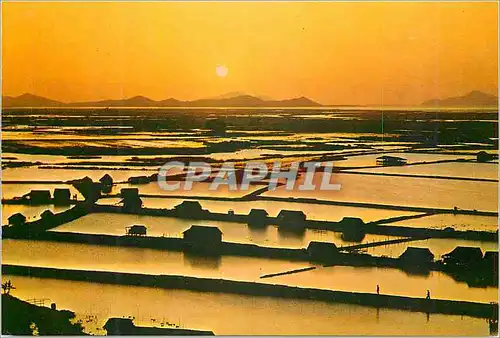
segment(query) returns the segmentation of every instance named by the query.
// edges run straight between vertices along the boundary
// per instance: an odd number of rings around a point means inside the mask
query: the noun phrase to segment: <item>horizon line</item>
[[[380,103],[360,104],[344,103],[340,104],[336,103],[323,104],[315,100],[303,95],[284,99],[268,99],[260,95],[254,95],[244,92],[234,91],[219,95],[221,96],[234,93],[240,94],[224,98],[214,97],[209,97],[186,100],[180,100],[173,97],[169,97],[164,99],[156,100],[144,95],[136,95],[115,99],[109,98],[84,101],[59,101],[48,97],[26,92],[16,96],[2,94],[1,100],[2,108],[54,108],[58,107],[65,108],[218,108],[303,108],[324,107],[322,108],[335,107],[353,108],[360,107],[384,107],[409,108],[413,107],[430,108],[498,108],[500,101],[497,95],[477,90],[472,90],[464,94],[456,96],[450,96],[443,98],[434,98],[417,103],[409,104],[388,104]],[[467,96],[475,92],[496,97],[497,101],[497,105],[463,106],[444,106],[425,104],[431,101],[437,101]],[[263,105],[254,105],[244,106],[240,105],[232,106],[192,106],[188,103],[195,103],[198,101],[227,101],[228,100],[244,97],[260,100]],[[53,101],[53,105],[44,106],[40,105],[30,106],[22,106],[18,105],[8,106],[3,106],[4,98],[17,99],[23,96],[30,96],[46,100]],[[102,106],[101,104],[107,101],[127,101],[136,98],[150,101],[151,105],[140,106],[134,105],[130,106],[118,105]],[[303,106],[265,106],[265,103],[285,103],[290,101],[304,99],[311,102]],[[156,105],[153,104],[167,101],[174,101],[187,104],[186,106]],[[96,106],[89,106],[90,103],[96,103]]]

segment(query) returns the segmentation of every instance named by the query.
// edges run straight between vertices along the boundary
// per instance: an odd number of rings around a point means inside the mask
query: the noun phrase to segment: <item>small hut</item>
[[[46,204],[50,204],[52,203],[52,199],[51,194],[49,190],[31,190],[31,192],[22,197],[28,199],[29,203],[32,204],[39,205]]]
[[[16,213],[8,217],[8,224],[13,226],[25,224],[26,222],[26,218],[23,214],[19,213]]]
[[[177,214],[178,215],[182,217],[191,218],[198,218],[202,216],[202,215],[206,213],[206,210],[202,209],[202,208],[201,204],[197,201],[183,201],[182,203],[174,207],[174,209]]]
[[[54,191],[54,204],[57,205],[69,205],[71,201],[71,194],[69,189],[67,188],[56,188]]]
[[[323,261],[330,260],[338,255],[339,251],[337,247],[334,243],[321,242],[315,241],[311,241],[307,248],[308,255],[314,260],[318,260]]]
[[[113,178],[108,174],[106,174],[102,176],[99,181],[104,186],[112,186],[113,184]]]
[[[122,188],[120,192],[120,194],[121,198],[126,199],[132,199],[139,196],[139,189],[137,188]]]
[[[477,162],[486,162],[490,161],[494,159],[494,157],[493,155],[488,153],[484,151],[479,151],[476,156]]]
[[[41,219],[44,221],[49,221],[53,219],[54,215],[54,213],[50,210],[45,210],[41,215]]]
[[[147,227],[143,225],[133,225],[130,227],[126,227],[127,235],[134,236],[146,236],[147,232]]]
[[[365,224],[363,220],[359,218],[355,217],[344,217],[340,222],[342,230],[342,239],[346,241],[357,242],[361,242],[364,238],[366,234]]]
[[[247,223],[250,226],[263,226],[267,225],[267,218],[268,214],[266,210],[262,209],[251,209],[251,210],[248,216]]]
[[[122,206],[123,211],[132,212],[137,211],[141,209],[143,203],[139,196],[139,192],[138,188],[123,188],[120,193],[121,199],[122,197],[121,203],[123,203],[123,208]]]
[[[99,181],[100,181],[101,187],[102,192],[106,193],[110,193],[112,190],[113,182],[113,178],[108,174],[106,174],[102,176]]]
[[[215,227],[206,226],[192,225],[191,227],[183,232],[183,238],[188,247],[198,249],[206,249],[208,248],[213,249],[217,247],[221,244],[222,240],[222,233],[219,228]]]
[[[302,211],[288,210],[281,210],[277,217],[278,226],[285,228],[305,228],[306,215]]]
[[[409,247],[399,256],[399,260],[406,264],[418,266],[421,265],[428,265],[434,262],[434,254],[427,248],[423,248]]]
[[[442,256],[443,263],[447,265],[456,266],[466,267],[478,264],[482,262],[483,256],[481,249],[478,247],[466,247],[458,246],[452,251]]]
[[[106,330],[107,334],[112,336],[117,335],[133,335],[135,332],[135,326],[131,318],[109,318],[103,327]]]

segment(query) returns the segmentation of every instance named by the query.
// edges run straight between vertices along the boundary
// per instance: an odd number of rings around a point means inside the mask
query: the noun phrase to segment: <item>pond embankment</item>
[[[498,304],[492,304],[447,300],[418,298],[351,292],[335,291],[319,289],[294,287],[292,286],[214,279],[169,275],[152,275],[111,272],[61,269],[7,265],[2,265],[4,275],[16,275],[32,277],[47,278],[101,283],[151,287],[167,289],[180,289],[203,292],[227,293],[258,296],[315,300],[327,302],[353,304],[371,307],[397,309],[427,313],[436,313],[456,315],[462,315],[481,318],[498,318]]]

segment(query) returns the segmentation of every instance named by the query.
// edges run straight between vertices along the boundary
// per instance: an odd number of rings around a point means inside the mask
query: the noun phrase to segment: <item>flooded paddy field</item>
[[[446,163],[426,164],[397,167],[382,167],[376,168],[356,169],[357,172],[393,174],[418,175],[433,176],[465,178],[498,180],[498,164],[492,163],[476,163],[472,162],[468,163],[458,162]]]
[[[381,285],[383,294],[399,295],[424,298],[426,289],[432,290],[433,298],[487,302],[494,301],[498,296],[498,289],[493,287],[481,288],[469,287],[466,283],[458,282],[444,273],[434,271],[425,276],[409,274],[400,270],[387,268],[366,268],[339,266],[325,268],[319,267],[315,270],[283,276],[261,279],[262,275],[303,268],[313,265],[306,262],[292,262],[284,260],[226,256],[215,258],[188,256],[181,252],[162,251],[149,249],[96,246],[92,245],[6,239],[3,244],[3,260],[4,264],[85,270],[139,273],[155,275],[167,274],[247,281],[336,290],[375,293],[376,285]],[[359,279],[359,275],[368,277]]]
[[[408,247],[419,248],[428,248],[436,260],[440,259],[442,255],[449,253],[459,246],[472,247],[480,248],[483,253],[487,251],[498,251],[498,243],[492,242],[450,239],[432,238],[428,239],[380,246],[362,249],[361,251],[376,256],[399,257]]]
[[[170,155],[166,154],[160,155],[143,155],[139,156],[123,155],[92,155],[86,156],[85,154],[81,155],[69,156],[60,155],[38,154],[12,153],[3,153],[1,158],[7,161],[17,161],[30,162],[34,165],[38,165],[37,162],[46,165],[58,165],[77,164],[82,162],[89,163],[88,165],[98,165],[114,163],[118,166],[125,166],[136,161],[141,160],[145,161],[159,158],[164,158],[167,160],[172,157],[176,157],[179,155]],[[195,158],[199,155],[190,155]]]
[[[80,192],[71,185],[67,184],[53,184],[49,183],[27,184],[20,184],[16,183],[14,184],[10,184],[2,183],[2,199],[12,199],[16,197],[21,197],[26,194],[33,190],[49,190],[52,196],[55,189],[69,189],[71,196],[76,195],[78,200],[83,200],[83,197]]]
[[[53,229],[50,231],[97,234],[105,234],[121,236],[126,234],[126,228],[136,224],[146,225],[148,232],[148,236],[182,238],[182,233],[193,225],[200,225],[217,227],[223,232],[223,241],[236,243],[253,244],[261,246],[287,248],[306,248],[311,241],[319,241],[335,243],[338,247],[356,244],[342,240],[341,233],[323,230],[307,229],[302,233],[286,232],[274,225],[270,225],[264,228],[253,228],[244,223],[205,220],[193,220],[165,217],[97,213],[88,215]],[[399,237],[367,234],[361,243],[374,242],[401,238]]]
[[[498,5],[490,1],[297,1],[161,1],[97,3],[90,1],[9,1],[1,5],[2,66],[1,131],[1,245],[2,297],[1,336],[109,335],[154,336],[210,334],[232,336],[498,336],[499,182]]]
[[[185,188],[184,182],[180,182],[179,189],[169,191],[162,189],[156,181],[139,185],[123,184],[119,184],[113,187],[116,190],[127,188],[138,188],[141,195],[162,196],[179,196],[194,197],[198,196],[205,197],[209,197],[236,198],[240,198],[262,188],[264,185],[250,185],[248,190],[233,190],[227,185],[222,185],[212,190],[211,188],[211,183],[203,182],[193,182],[192,188],[188,190],[184,190]]]
[[[162,132],[135,132],[128,129],[108,129],[106,133],[101,134],[99,130],[83,129],[65,129],[61,130],[47,129],[41,129],[36,132],[26,130],[6,131],[5,146],[6,152],[23,153],[20,149],[31,149],[28,153],[67,155],[75,155],[83,152],[78,149],[86,149],[86,154],[119,155],[125,153],[140,155],[147,153],[161,155],[169,152],[179,155],[203,155],[213,154],[213,159],[244,159],[259,158],[265,156],[279,156],[302,155],[311,153],[320,154],[346,149],[351,150],[355,148],[369,149],[370,145],[364,142],[357,144],[351,140],[346,145],[343,139],[334,134],[324,133],[324,136],[312,136],[306,133],[288,133],[284,135],[265,136],[257,130],[254,134],[250,131],[243,132],[232,131],[219,135],[213,135],[207,130],[192,130],[191,134],[185,131],[177,133],[171,132],[166,135]],[[107,135],[111,131],[115,131],[114,135]]]
[[[227,214],[231,211],[240,215],[248,215],[253,208],[266,210],[270,217],[276,217],[281,210],[290,210],[303,211],[309,220],[339,222],[345,217],[355,216],[360,218],[366,223],[380,221],[379,226],[398,226],[419,228],[438,229],[443,230],[450,227],[463,232],[468,230],[494,232],[498,230],[498,218],[494,216],[486,216],[451,214],[438,214],[412,218],[412,216],[422,216],[422,213],[385,209],[342,206],[300,203],[291,203],[275,201],[234,201],[196,200],[204,209],[214,213]],[[185,199],[173,198],[160,198],[146,197],[142,199],[145,208],[162,209],[172,209],[182,203]],[[121,198],[103,198],[98,201],[98,205],[119,205]],[[392,218],[409,217],[408,219],[396,221]]]
[[[145,225],[148,230],[148,236],[182,238],[182,234],[193,225],[198,225],[218,227],[222,232],[222,239],[227,242],[259,245],[260,246],[298,249],[307,247],[311,241],[316,241],[333,243],[338,247],[350,246],[358,244],[364,244],[398,239],[403,237],[370,234],[366,234],[361,242],[350,242],[342,239],[341,233],[325,230],[307,229],[302,233],[287,232],[272,224],[263,228],[253,228],[244,223],[229,222],[208,220],[193,220],[168,217],[144,216],[140,215],[95,213],[97,214],[90,214],[52,229],[51,231],[76,233],[103,234],[121,236],[126,235],[126,228],[136,224]],[[442,255],[452,251],[456,246],[468,246],[479,247],[483,252],[490,251],[496,251],[497,243],[449,239],[433,239],[386,245],[363,249],[362,251],[375,256],[399,257],[408,247],[416,247],[429,248],[438,260]]]
[[[35,167],[30,167],[28,168],[11,168],[3,170],[3,180],[8,181],[33,181],[33,180],[41,182],[46,181],[59,181],[64,182],[83,178],[87,176],[96,181],[106,174],[112,176],[113,180],[120,181],[127,181],[129,177],[138,176],[150,175],[154,173],[154,171],[135,170],[83,170],[61,169],[43,169]]]
[[[435,215],[431,215],[419,218],[407,219],[408,220],[393,222],[386,225],[390,226],[392,225],[421,228],[442,229],[450,227],[454,228],[456,230],[472,230],[489,231],[494,232],[498,230],[498,217],[492,216],[462,215],[458,214],[439,214]]]
[[[280,197],[311,198],[321,200],[344,201],[391,205],[402,205],[419,207],[452,209],[456,206],[461,209],[488,211],[498,211],[497,199],[498,193],[498,182],[484,182],[458,181],[450,182],[446,180],[413,178],[409,177],[395,177],[349,174],[345,173],[334,173],[331,178],[331,183],[342,185],[340,191],[327,191],[317,189],[313,191],[300,191],[296,189],[288,191],[282,186],[273,191],[266,191],[262,196]],[[316,173],[313,183],[319,186],[322,180],[322,173]],[[297,184],[301,184],[300,178]]]
[[[23,214],[29,222],[37,220],[41,218],[41,215],[44,211],[49,210],[54,213],[62,212],[70,208],[72,206],[54,206],[53,204],[47,205],[24,205],[6,204],[2,204],[1,212],[2,216],[1,219],[3,225],[8,225],[8,218],[12,215],[19,213]]]
[[[365,223],[377,222],[380,227],[403,226],[416,228],[497,231],[497,216],[431,214],[433,208],[498,212],[498,182],[465,181],[458,178],[497,179],[498,163],[478,163],[475,156],[482,150],[494,155],[498,135],[493,123],[498,118],[494,112],[469,112],[466,119],[463,112],[384,111],[387,130],[380,132],[382,112],[373,110],[289,109],[208,109],[64,109],[39,112],[22,110],[8,111],[3,117],[2,180],[17,182],[2,185],[3,199],[19,198],[32,190],[51,190],[67,187],[80,203],[85,198],[77,188],[62,182],[88,177],[96,182],[108,173],[115,184],[96,201],[98,205],[124,206],[120,192],[124,188],[137,188],[143,208],[171,209],[185,201],[198,201],[202,208],[214,213],[246,215],[253,209],[263,209],[273,218],[283,210],[302,211],[308,220],[337,222],[346,217],[361,218]],[[313,301],[159,289],[11,276],[4,276],[16,285],[16,296],[22,299],[45,298],[57,303],[57,307],[73,310],[92,334],[103,334],[102,326],[109,317],[133,316],[137,325],[151,326],[163,322],[194,329],[211,330],[218,334],[312,334],[356,335],[365,334],[390,335],[487,335],[488,321],[462,316],[419,313]],[[238,256],[209,257],[205,255],[152,249],[31,240],[2,239],[3,264],[159,275],[180,275],[375,294],[379,284],[380,294],[424,298],[429,289],[433,298],[486,303],[498,301],[498,287],[473,287],[442,272],[432,271],[426,274],[416,274],[392,268],[340,266],[326,267],[308,262]],[[239,166],[256,159],[268,164],[315,161],[336,167],[330,183],[341,183],[340,191],[298,191],[297,186],[304,182],[305,176],[301,176],[291,192],[281,187],[266,192],[264,180],[244,191],[232,191],[226,185],[210,191],[208,182],[195,182],[191,190],[165,191],[155,181],[139,185],[127,183],[129,177],[150,176],[171,159],[182,162],[205,161],[216,167],[229,160]],[[49,231],[125,236],[127,226],[146,225],[148,236],[181,238],[184,231],[193,225],[216,226],[222,231],[222,241],[278,248],[305,249],[311,241],[333,243],[338,247],[397,239],[401,237],[367,234],[358,242],[345,242],[339,232],[309,229],[300,234],[283,231],[272,224],[258,230],[243,223],[118,213],[92,213],[57,226]],[[497,243],[454,239],[431,238],[423,240],[365,248],[359,251],[375,256],[398,257],[409,247],[429,249],[436,261],[459,246],[480,248],[482,252],[498,251]],[[22,205],[4,204],[2,208],[2,223],[7,225],[9,216],[19,212],[26,216],[28,222],[38,220],[43,211],[63,212],[68,208],[51,205]],[[377,166],[377,158],[383,155],[403,157],[409,165],[390,167]],[[464,131],[481,128],[482,134],[471,133],[471,142],[455,144],[456,134],[450,126]],[[429,135],[434,132],[436,119],[441,121],[439,144],[429,146],[429,141],[409,131]],[[373,173],[443,176],[459,179],[377,176]],[[309,267],[313,270],[261,279],[263,275],[274,274]],[[224,120],[224,130],[212,128],[208,121]],[[319,184],[324,174],[317,172],[312,183]],[[174,168],[168,174],[181,174],[182,168]],[[91,315],[97,315],[96,321],[85,321]],[[423,210],[411,211],[409,207],[418,207]],[[365,319],[359,326],[360,315]]]
[[[52,149],[56,147],[63,150],[84,147],[98,149],[115,148],[125,148],[131,151],[134,149],[140,149],[146,146],[152,149],[172,148],[175,149],[204,149],[204,144],[200,142],[190,141],[157,140],[144,140],[141,138],[133,138],[128,139],[119,138],[119,139],[114,138],[106,140],[105,139],[83,140],[82,139],[76,140],[67,139],[60,141],[48,139],[49,140],[35,140],[5,141],[14,143],[19,147],[27,146],[34,147],[38,149]]]
[[[392,153],[384,153],[383,155],[388,156],[397,156],[406,158],[408,164],[442,161],[465,159],[466,160],[471,160],[475,159],[475,155],[464,155],[436,154],[428,153],[424,154],[405,152],[399,152],[395,153],[391,152]],[[382,155],[378,154],[371,154],[367,155],[350,156],[344,160],[334,162],[333,165],[337,167],[355,167],[376,166],[376,158]],[[387,169],[393,169],[392,167]]]
[[[346,217],[356,216],[360,218],[366,223],[394,217],[418,215],[422,213],[383,209],[342,206],[326,205],[319,205],[304,203],[292,203],[284,201],[267,201],[263,200],[245,201],[227,201],[205,200],[198,200],[203,209],[211,211],[209,212],[226,214],[231,210],[238,214],[248,214],[253,209],[264,209],[272,217],[276,217],[281,210],[288,210],[303,211],[309,220],[328,221],[339,221]],[[183,199],[160,198],[146,197],[143,199],[145,207],[154,208],[171,208],[183,202]],[[112,199],[107,203],[107,199],[102,199],[98,202],[104,205],[104,203],[111,204],[116,203],[117,199]]]
[[[156,275],[166,274],[253,281],[259,280],[261,275],[304,267],[304,262],[295,262],[283,260],[270,260],[248,257],[222,256],[218,258],[199,255],[187,255],[181,252],[136,248],[114,247],[81,244],[5,239],[3,245],[3,264],[9,264],[87,270],[96,270],[122,272],[132,272]]]
[[[269,112],[255,110],[248,114],[243,111],[234,112],[217,110],[217,115],[226,119],[226,130],[216,135],[211,131],[206,119],[213,112],[209,109],[187,110],[124,109],[119,112],[106,112],[107,115],[85,115],[89,112],[83,109],[77,114],[50,111],[33,115],[19,110],[7,112],[4,117],[4,153],[75,155],[79,154],[107,156],[128,154],[141,155],[185,155],[194,156],[211,153],[214,159],[248,159],[272,156],[302,155],[312,153],[317,155],[347,151],[371,151],[409,150],[419,145],[418,141],[401,139],[402,129],[397,129],[397,124],[406,125],[406,121],[395,113],[389,113],[385,118],[396,123],[393,130],[387,130],[384,135],[380,134],[379,124],[381,116],[380,112],[351,112],[347,110],[335,113],[336,118],[331,120],[326,113],[323,119],[319,118],[324,112],[316,111],[309,114],[289,110],[286,114],[269,115]],[[470,123],[484,125],[484,138],[477,144],[491,145],[489,138],[496,136],[491,123],[478,121],[459,121],[459,116],[450,116],[457,119],[458,124]],[[52,118],[64,116],[64,127],[60,121],[56,127]],[[419,112],[424,118],[416,122],[423,126],[432,119],[426,120],[425,113]],[[138,113],[149,123],[141,123],[134,119]],[[363,132],[353,129],[353,121],[362,126]],[[170,130],[169,121],[176,120],[176,130]],[[303,119],[304,116],[317,116],[313,119]],[[279,124],[275,116],[282,116]],[[481,113],[490,117],[491,113]]]
[[[444,335],[485,336],[489,334],[488,324],[485,320],[465,316],[433,315],[427,316],[421,313],[384,309],[378,309],[342,304],[330,304],[317,301],[302,301],[265,297],[256,297],[216,293],[204,293],[182,290],[163,290],[152,288],[114,285],[12,276],[3,276],[3,280],[10,279],[18,288],[17,294],[21,299],[46,298],[55,303],[59,309],[72,309],[76,314],[78,319],[82,319],[87,333],[104,334],[102,327],[109,317],[134,317],[137,324],[147,326],[166,326],[171,323],[183,327],[204,330],[212,330],[218,335],[308,335],[312,331],[320,335]],[[360,316],[364,318],[363,326],[358,324]],[[92,315],[95,319],[87,321]],[[392,325],[395,321],[400,325]]]

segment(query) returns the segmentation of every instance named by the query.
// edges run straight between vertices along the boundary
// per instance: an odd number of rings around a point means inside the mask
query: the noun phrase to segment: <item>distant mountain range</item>
[[[26,93],[16,97],[6,96],[2,96],[2,106],[5,107],[314,107],[322,105],[308,98],[303,97],[281,100],[267,100],[263,98],[236,92],[233,97],[231,93],[215,98],[198,99],[191,101],[181,101],[173,98],[157,101],[151,99],[143,96],[135,96],[127,99],[109,100],[104,100],[88,102],[76,102],[66,103],[53,100],[32,94]]]
[[[431,107],[498,107],[498,97],[494,95],[489,94],[478,91],[474,91],[462,96],[445,98],[443,99],[434,99],[423,102],[420,106]]]
[[[10,96],[2,96],[2,107],[17,107],[278,107],[318,107],[323,105],[306,97],[301,97],[282,100],[274,100],[264,96],[257,96],[251,95],[241,92],[232,92],[220,96],[189,101],[183,101],[173,98],[157,101],[144,96],[136,96],[125,99],[92,101],[88,102],[74,102],[66,103],[27,93],[21,95],[16,97]],[[498,97],[478,91],[473,91],[465,95],[440,99],[434,99],[423,102],[420,106],[427,107],[476,107],[480,108],[489,107],[498,107]]]

